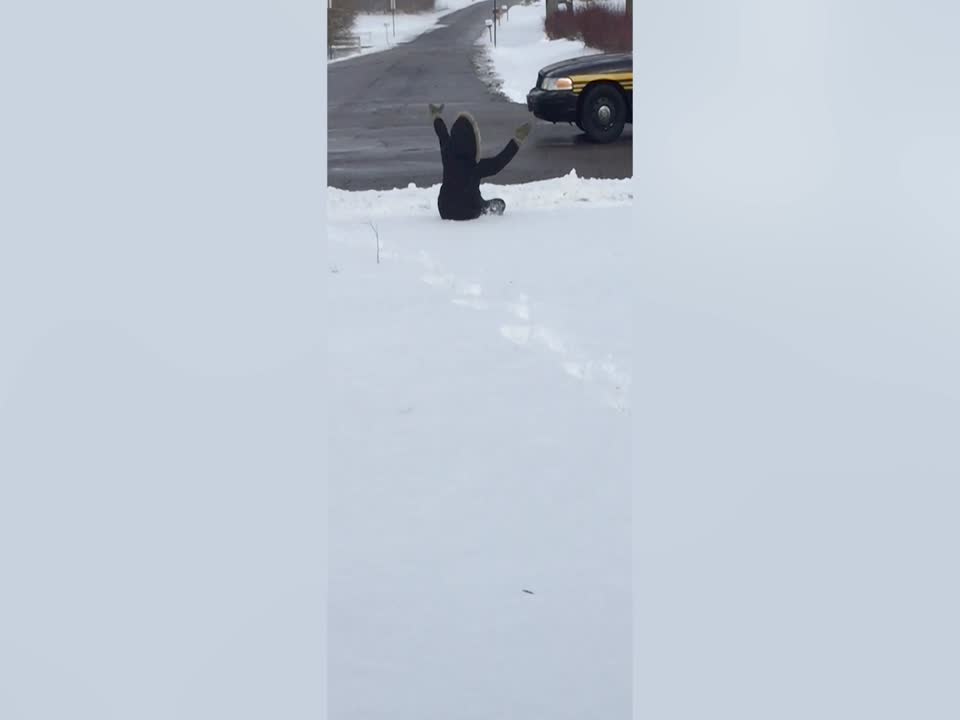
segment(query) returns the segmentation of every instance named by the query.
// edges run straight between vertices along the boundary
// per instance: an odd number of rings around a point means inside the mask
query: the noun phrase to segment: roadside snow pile
[[[401,44],[409,42],[423,34],[437,28],[439,20],[445,16],[469,6],[479,0],[438,0],[435,11],[415,14],[397,13],[395,17],[396,31],[394,35],[394,17],[389,12],[373,14],[369,13],[361,13],[356,16],[353,27],[353,33],[360,36],[361,42],[366,46],[358,53],[329,60],[328,63],[338,62],[361,55],[384,51]]]
[[[576,57],[598,54],[598,50],[586,47],[583,42],[564,39],[548,40],[544,32],[545,5],[541,0],[530,5],[511,5],[508,18],[504,18],[497,29],[497,47],[493,45],[485,28],[478,42],[481,47],[481,72],[486,75],[491,84],[513,102],[526,103],[526,95],[534,85],[540,68],[558,61]]]
[[[570,177],[523,186],[488,187],[486,193],[507,198],[507,215],[462,223],[444,222],[435,214],[435,188],[353,193],[329,190],[328,237],[330,424],[330,512],[330,657],[331,715],[348,720],[447,716],[466,706],[475,717],[627,717],[631,707],[631,545],[629,312],[633,283],[630,181],[589,181]]]
[[[506,201],[509,215],[520,212],[550,208],[568,208],[573,204],[582,204],[593,208],[628,205],[633,201],[633,179],[595,179],[579,178],[574,170],[560,178],[515,185],[481,184],[481,191],[485,198],[500,197]],[[412,184],[406,188],[384,191],[373,190],[357,192],[328,188],[327,200],[329,217],[337,219],[349,219],[404,215],[438,218],[436,204],[439,185],[420,189]]]

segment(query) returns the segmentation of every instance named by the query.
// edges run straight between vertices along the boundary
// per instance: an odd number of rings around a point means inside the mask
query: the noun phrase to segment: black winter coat
[[[480,217],[486,205],[479,188],[481,179],[492,176],[500,172],[518,152],[519,144],[512,138],[500,153],[491,158],[479,159],[480,143],[479,130],[474,119],[468,113],[460,113],[454,122],[449,133],[442,118],[435,118],[434,127],[440,142],[443,170],[442,183],[438,199],[438,208],[442,218],[453,220],[467,220]]]

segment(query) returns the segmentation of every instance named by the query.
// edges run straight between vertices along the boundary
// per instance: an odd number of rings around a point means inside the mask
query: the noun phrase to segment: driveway
[[[535,120],[524,105],[513,103],[495,93],[479,78],[475,65],[478,49],[476,42],[484,30],[484,20],[492,14],[492,2],[484,0],[441,19],[442,26],[394,49],[337,62],[328,66],[328,185],[342,189],[359,190],[432,185],[441,181],[439,150],[427,110],[428,103],[444,103],[448,124],[461,109],[471,112],[479,122],[485,156],[498,152],[521,123]],[[575,126],[535,121],[530,138],[507,168],[494,178],[496,183],[517,183],[562,176],[575,169],[581,177],[622,178],[632,176],[632,128],[628,126],[619,140],[606,146],[589,143]],[[539,68],[530,66],[531,86]]]

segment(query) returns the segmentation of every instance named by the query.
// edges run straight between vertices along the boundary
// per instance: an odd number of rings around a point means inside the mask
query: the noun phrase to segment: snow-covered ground
[[[331,715],[344,720],[428,717],[490,718],[495,717],[629,717],[631,702],[629,312],[632,181],[581,180],[573,176],[521,186],[486,186],[483,193],[507,199],[507,215],[463,223],[444,222],[435,213],[436,188],[354,193],[328,190],[331,423],[331,509],[329,686]]]
[[[473,4],[476,0],[438,0],[433,12],[407,14],[397,13],[395,17],[389,12],[382,14],[361,13],[357,15],[353,27],[353,33],[359,35],[365,47],[358,53],[327,61],[338,62],[358,55],[384,51],[400,44],[412,41],[424,33],[429,32],[441,26],[440,21],[444,16]]]
[[[538,70],[546,65],[573,57],[596,54],[600,51],[585,46],[583,42],[564,39],[548,40],[544,33],[545,4],[541,0],[529,5],[516,4],[510,7],[508,17],[503,19],[497,30],[497,44],[495,48],[486,29],[478,41],[481,46],[482,71],[487,74],[492,84],[513,102],[525,103],[527,93],[535,83]]]
[[[960,372],[960,96],[955,89],[960,57],[960,3],[856,3],[743,1],[736,3],[661,3],[638,19],[636,67],[645,107],[644,130],[634,137],[640,245],[634,310],[643,356],[637,368],[636,448],[637,718],[959,718],[960,583],[953,568],[960,543]]]

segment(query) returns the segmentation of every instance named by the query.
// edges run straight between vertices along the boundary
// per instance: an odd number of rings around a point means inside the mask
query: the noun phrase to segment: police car
[[[590,55],[559,62],[543,68],[539,72],[536,85],[527,95],[527,108],[537,118],[555,123],[560,122],[574,123],[595,143],[610,143],[620,136],[626,124],[632,124],[632,53]]]

